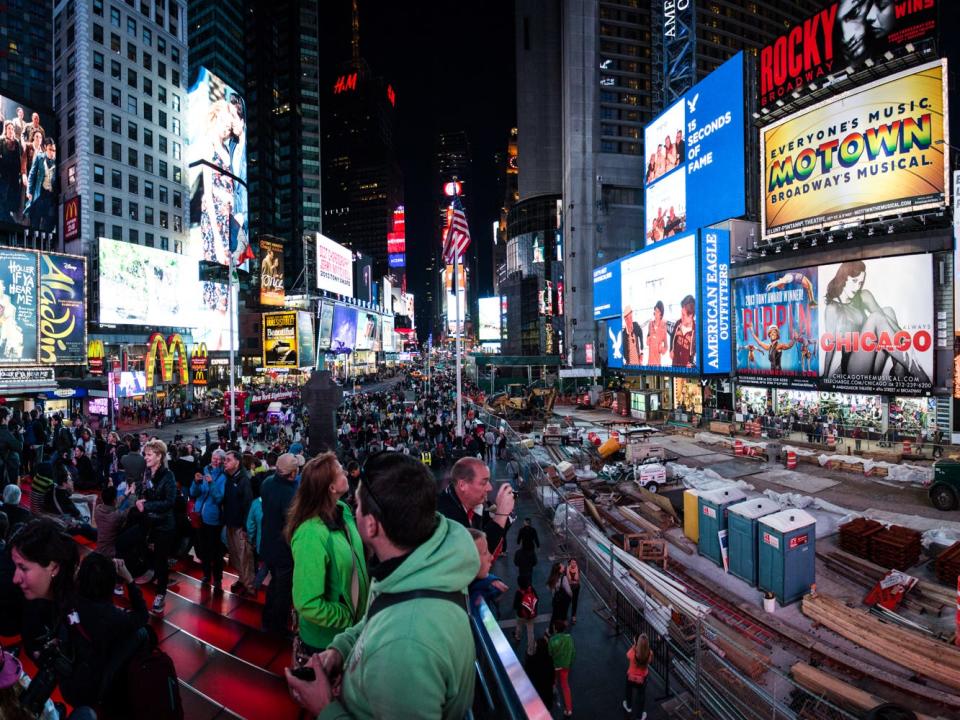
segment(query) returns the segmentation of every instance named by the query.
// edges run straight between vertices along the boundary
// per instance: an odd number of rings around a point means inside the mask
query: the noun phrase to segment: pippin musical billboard
[[[762,213],[763,237],[776,237],[792,231],[824,227],[853,220],[860,221],[910,211],[942,207],[947,200],[949,163],[944,163],[944,150],[949,146],[946,93],[946,61],[939,61],[897,74],[845,94],[764,128],[761,132],[761,162],[764,172]]]

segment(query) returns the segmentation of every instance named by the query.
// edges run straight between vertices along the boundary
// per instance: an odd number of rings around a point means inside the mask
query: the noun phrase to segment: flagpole
[[[457,402],[456,406],[457,416],[457,437],[463,438],[462,400],[461,377],[461,339],[462,333],[459,298],[458,267],[460,259],[460,254],[454,254],[453,288],[455,301],[455,324],[454,329],[456,336],[456,388]]]
[[[236,430],[236,399],[235,376],[235,355],[233,339],[234,331],[234,306],[233,295],[235,260],[233,251],[228,249],[229,258],[228,279],[228,303],[229,325],[229,389],[231,401],[230,406],[230,441],[233,442],[233,435]]]

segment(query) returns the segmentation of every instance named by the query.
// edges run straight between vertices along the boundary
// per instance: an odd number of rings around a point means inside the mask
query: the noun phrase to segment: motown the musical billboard
[[[938,61],[896,74],[845,94],[766,127],[761,132],[761,165],[763,169],[762,221],[764,238],[780,236],[787,232],[885,216],[908,211],[940,207],[946,203],[949,190],[944,152],[949,147],[946,90],[946,61]]]

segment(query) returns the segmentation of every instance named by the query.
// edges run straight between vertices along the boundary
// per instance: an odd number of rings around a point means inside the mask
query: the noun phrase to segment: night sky
[[[504,191],[494,154],[505,152],[510,128],[515,125],[516,109],[514,67],[514,2],[486,2],[471,0],[443,3],[399,2],[392,0],[360,0],[360,48],[375,73],[382,76],[396,88],[398,125],[396,143],[404,177],[407,231],[408,288],[417,295],[419,328],[426,329],[428,314],[423,302],[428,280],[424,269],[428,264],[430,244],[440,243],[434,232],[435,182],[433,161],[437,136],[442,131],[467,130],[473,161],[468,218],[474,243],[478,243],[480,295],[492,294],[492,223],[498,219]],[[349,0],[336,0],[348,6]]]

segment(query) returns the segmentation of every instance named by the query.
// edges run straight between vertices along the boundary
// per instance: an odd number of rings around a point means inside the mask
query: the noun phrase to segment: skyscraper
[[[188,17],[189,70],[191,78],[195,77],[200,67],[207,67],[238,92],[245,93],[244,30],[245,19],[244,14],[246,3],[241,0],[218,0],[214,3],[207,0],[189,0]]]
[[[2,15],[3,35],[3,47],[0,53],[0,95],[8,96],[30,105],[44,109],[50,109],[53,83],[53,68],[50,47],[53,25],[52,0],[9,0],[5,5]]]
[[[319,67],[319,25],[317,0],[250,0],[246,16],[246,66],[248,121],[248,166],[250,225],[252,233],[273,235],[284,240],[285,284],[288,290],[309,287],[310,277],[300,272],[305,266],[304,250],[311,247],[303,241],[304,232],[321,231],[320,108]]]
[[[58,161],[63,202],[80,198],[80,229],[75,238],[65,238],[65,250],[90,257],[91,307],[98,307],[97,238],[102,237],[182,253],[187,236],[187,193],[184,157],[187,83],[186,4],[180,0],[172,0],[163,4],[115,5],[96,0],[90,3],[59,0],[54,9],[55,106],[61,131]]]

